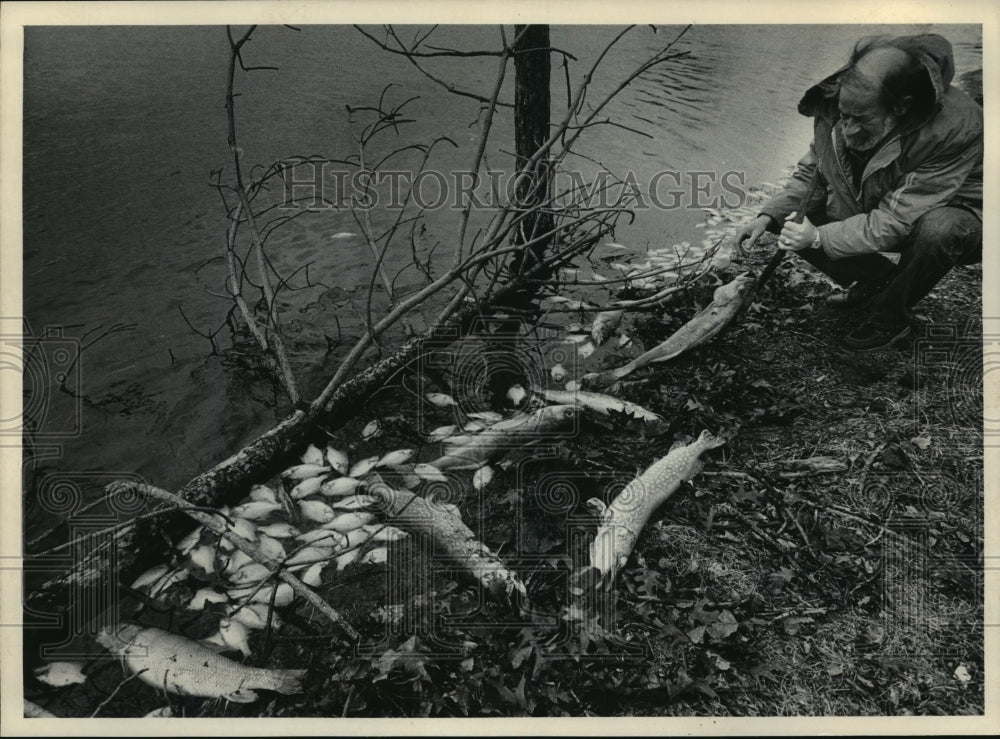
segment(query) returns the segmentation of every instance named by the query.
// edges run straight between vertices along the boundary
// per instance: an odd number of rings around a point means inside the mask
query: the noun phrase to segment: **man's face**
[[[863,152],[871,150],[893,129],[897,121],[896,117],[880,105],[876,91],[851,85],[841,86],[839,97],[839,106],[843,136],[848,147],[854,150]]]

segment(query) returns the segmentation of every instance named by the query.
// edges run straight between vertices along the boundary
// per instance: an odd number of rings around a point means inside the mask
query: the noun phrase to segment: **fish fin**
[[[235,703],[249,703],[257,700],[258,696],[255,691],[247,689],[239,689],[222,697],[226,700]]]
[[[695,460],[692,464],[690,470],[691,470],[688,476],[686,476],[685,481],[688,482],[690,481],[701,472],[704,467],[704,462],[699,460]]]
[[[283,694],[291,694],[303,692],[302,681],[307,671],[303,669],[290,669],[288,670],[279,670],[276,673],[280,681],[274,689],[277,692]]]

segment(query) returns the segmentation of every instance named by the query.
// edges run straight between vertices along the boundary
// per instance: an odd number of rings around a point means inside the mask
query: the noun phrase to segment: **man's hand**
[[[792,212],[786,220],[778,240],[779,249],[796,252],[813,245],[818,230],[805,216],[800,224],[793,221],[797,213]]]
[[[746,250],[752,248],[761,236],[773,222],[772,217],[765,215],[760,215],[756,219],[744,223],[740,227],[735,236],[736,250],[737,254],[741,257],[745,256]]]

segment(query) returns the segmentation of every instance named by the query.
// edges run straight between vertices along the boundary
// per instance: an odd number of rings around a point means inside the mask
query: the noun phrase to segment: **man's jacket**
[[[982,218],[983,166],[983,109],[964,92],[950,85],[954,72],[951,44],[936,33],[916,36],[862,39],[856,47],[890,45],[905,49],[919,58],[926,73],[921,97],[925,104],[899,123],[894,133],[878,148],[864,169],[859,192],[853,187],[838,110],[839,78],[846,70],[846,66],[808,90],[798,105],[799,113],[814,118],[814,138],[808,153],[801,159],[791,184],[759,211],[775,219],[779,231],[786,217],[793,211],[802,211],[802,199],[811,192],[810,205],[804,209],[807,213],[822,208],[824,196],[827,224],[818,227],[823,250],[833,259],[864,253],[894,250],[909,235],[919,217],[931,210],[946,205],[966,207]],[[815,187],[812,179],[818,166],[819,181]]]

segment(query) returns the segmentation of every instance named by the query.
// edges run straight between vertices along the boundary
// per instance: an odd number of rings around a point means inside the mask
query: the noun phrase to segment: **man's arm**
[[[877,207],[868,213],[857,215],[819,227],[822,248],[829,257],[838,258],[860,254],[891,250],[907,237],[920,217],[932,209],[943,206],[952,200],[969,175],[983,159],[983,141],[981,136],[968,140],[959,139],[943,146],[917,168],[905,175],[895,189],[885,194]]]
[[[811,186],[813,177],[816,171],[817,163],[814,146],[810,144],[809,150],[799,161],[791,182],[785,189],[766,202],[760,209],[759,214],[769,216],[772,220],[773,226],[769,229],[775,233],[779,232],[785,220],[792,212],[801,210],[802,202]]]

